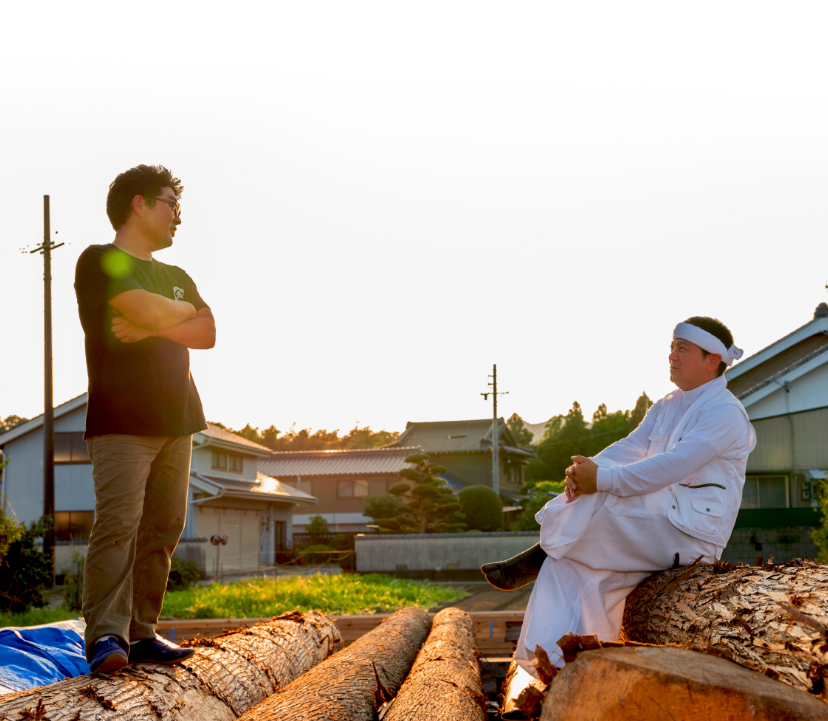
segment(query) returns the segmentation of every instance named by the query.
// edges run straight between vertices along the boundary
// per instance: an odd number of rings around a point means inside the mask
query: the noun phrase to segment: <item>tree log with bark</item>
[[[700,564],[654,574],[639,585],[627,599],[622,638],[652,644],[674,644],[715,654],[825,699],[828,694],[828,566],[796,559],[790,563],[752,567],[726,563]]]
[[[477,654],[477,640],[473,621],[467,613],[458,608],[448,608],[441,611],[434,617],[431,631],[399,693],[390,703],[384,716],[384,721],[486,721],[485,702]]]
[[[342,651],[321,663],[241,716],[240,721],[375,721],[378,708],[397,693],[431,627],[431,621],[427,613],[419,608],[409,607],[394,614],[372,631],[366,634]]]
[[[154,721],[233,721],[246,710],[285,686],[342,647],[340,634],[333,621],[322,614],[293,612],[256,625],[209,639],[194,640],[187,645],[196,646],[196,654],[178,665],[169,666],[140,662],[110,674],[80,677],[0,697],[0,721]]]
[[[554,677],[543,705],[540,721],[657,721],[663,719],[678,721],[697,721],[702,718],[720,721],[784,721],[825,719],[828,714],[825,704],[813,696],[724,660],[706,654],[670,646],[618,647],[601,648],[581,652]]]

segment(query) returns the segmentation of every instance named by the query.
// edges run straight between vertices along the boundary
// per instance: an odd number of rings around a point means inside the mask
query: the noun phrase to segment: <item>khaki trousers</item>
[[[93,466],[96,516],[91,533],[85,564],[82,613],[87,624],[85,635],[87,659],[94,642],[102,636],[113,635],[125,643],[154,638],[168,579],[171,558],[185,525],[192,444],[192,436],[174,437],[150,437],[114,434],[94,437],[86,441]]]

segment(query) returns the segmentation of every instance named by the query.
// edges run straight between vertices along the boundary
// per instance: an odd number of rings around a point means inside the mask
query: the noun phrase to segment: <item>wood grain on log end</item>
[[[473,621],[467,613],[458,608],[448,608],[439,612],[433,620],[432,629],[399,693],[389,706],[383,721],[486,721],[485,705],[486,698],[483,692],[477,653],[477,640]]]
[[[178,665],[170,666],[148,663],[137,663],[115,673],[74,678],[45,686],[0,697],[0,721],[26,721],[38,717],[50,721],[207,721],[231,721],[249,708],[289,683],[342,646],[340,634],[332,620],[316,612],[301,614],[293,612],[264,623],[202,642],[193,657]]]
[[[726,658],[746,667],[782,681],[798,689],[824,697],[828,694],[828,566],[797,559],[789,563],[759,567],[735,566],[726,563],[700,564],[692,569],[682,568],[654,574],[639,585],[627,599],[624,616],[623,639],[655,644],[676,644]]]
[[[654,721],[668,718],[677,721],[704,719],[723,721],[785,721],[826,719],[826,705],[817,698],[722,659],[680,648],[629,647],[625,648],[605,648],[581,653],[558,674],[550,686],[543,708],[541,721]]]
[[[540,715],[547,688],[547,684],[527,672],[513,660],[510,665],[503,688],[502,711],[502,718],[509,719],[536,718]]]
[[[427,613],[419,608],[409,607],[392,615],[376,628],[246,712],[239,720],[248,721],[375,721],[377,710],[388,697],[397,693],[431,627],[431,621]]]

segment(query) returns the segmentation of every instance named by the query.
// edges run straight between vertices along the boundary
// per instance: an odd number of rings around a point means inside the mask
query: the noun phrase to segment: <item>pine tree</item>
[[[413,466],[401,470],[400,475],[408,482],[400,482],[391,487],[388,492],[403,501],[392,518],[376,519],[376,524],[385,532],[402,533],[442,533],[466,530],[466,524],[462,522],[462,507],[446,484],[437,474],[448,472],[445,467],[433,464],[426,453],[416,453],[406,457],[405,462]]]

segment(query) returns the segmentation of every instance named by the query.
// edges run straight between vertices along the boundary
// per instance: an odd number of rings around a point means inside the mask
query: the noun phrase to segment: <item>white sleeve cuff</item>
[[[600,492],[612,493],[613,481],[613,468],[608,468],[600,467],[597,469],[596,480],[597,491]]]

